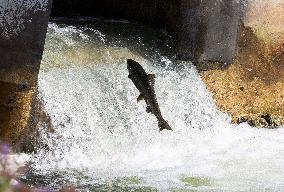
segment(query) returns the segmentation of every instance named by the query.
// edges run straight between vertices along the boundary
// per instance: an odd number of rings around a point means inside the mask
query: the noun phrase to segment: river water
[[[49,23],[44,55],[39,76],[39,97],[44,104],[44,108],[50,116],[56,133],[41,132],[41,140],[48,146],[49,150],[43,149],[31,157],[31,171],[21,178],[24,182],[58,189],[61,185],[73,185],[80,191],[204,191],[231,191],[284,191],[284,129],[259,129],[251,127],[245,123],[238,125],[230,125],[230,117],[218,110],[210,93],[201,79],[195,67],[189,62],[176,61],[173,52],[174,39],[163,30],[155,30],[139,24],[120,21],[83,18],[74,20],[56,20]],[[162,114],[174,130],[158,132],[157,121],[153,115],[146,113],[144,101],[136,103],[139,93],[129,79],[126,64],[128,57],[140,62],[147,72],[156,74],[155,89]]]

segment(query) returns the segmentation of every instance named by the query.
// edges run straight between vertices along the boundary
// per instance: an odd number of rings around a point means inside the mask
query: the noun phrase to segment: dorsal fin
[[[137,99],[137,103],[138,102],[142,100],[144,100],[144,98],[142,94],[140,94]]]
[[[155,74],[148,74],[148,78],[150,83],[153,85],[154,85],[155,81],[155,76],[156,78]]]

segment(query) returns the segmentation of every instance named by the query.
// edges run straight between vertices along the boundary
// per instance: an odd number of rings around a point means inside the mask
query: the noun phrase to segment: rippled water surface
[[[22,179],[27,183],[48,186],[55,188],[66,184],[76,186],[79,191],[228,191],[284,191],[284,128],[271,130],[253,128],[246,124],[231,125],[229,117],[218,110],[209,92],[202,81],[195,67],[189,62],[179,62],[174,59],[172,38],[162,30],[154,30],[145,26],[125,21],[110,21],[78,19],[76,20],[57,20],[49,24],[44,56],[39,76],[39,98],[43,101],[45,109],[50,116],[56,133],[42,133],[41,138],[47,145],[49,150],[41,149],[32,158],[31,172]],[[156,118],[145,111],[145,102],[135,102],[139,94],[133,84],[127,77],[126,59],[131,58],[140,62],[147,72],[156,74],[155,90],[162,114],[174,130],[159,132]]]

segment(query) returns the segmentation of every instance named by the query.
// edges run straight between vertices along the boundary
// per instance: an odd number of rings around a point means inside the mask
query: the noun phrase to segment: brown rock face
[[[211,92],[212,92],[217,104],[221,110],[229,113],[232,117],[232,123],[248,122],[251,125],[259,127],[276,127],[284,124],[284,42],[281,37],[274,41],[270,38],[264,38],[260,36],[255,28],[250,27],[246,27],[243,25],[241,29],[238,45],[238,54],[233,65],[217,67],[209,69],[200,68],[202,77]],[[274,37],[268,35],[266,37]]]
[[[23,83],[22,85],[4,82],[0,82],[0,127],[1,133],[0,131],[0,136],[2,140],[10,142],[14,144],[18,143],[20,137],[23,136],[25,128],[27,127],[29,121],[34,92],[34,88],[29,87]]]
[[[44,144],[39,141],[38,131],[40,127],[46,128],[46,132],[52,132],[54,131],[51,119],[47,113],[45,112],[43,103],[39,101],[36,97],[36,88],[32,87],[28,87],[27,85],[23,84],[22,85],[4,82],[0,82],[0,137],[2,142],[12,143],[15,151],[23,151],[28,152],[35,151],[35,148]]]

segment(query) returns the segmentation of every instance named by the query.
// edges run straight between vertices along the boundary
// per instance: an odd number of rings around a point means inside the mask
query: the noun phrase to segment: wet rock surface
[[[1,140],[10,143],[14,144],[18,144],[20,139],[24,134],[25,129],[28,125],[29,120],[31,112],[31,107],[33,99],[34,92],[34,88],[28,88],[27,85],[20,84],[16,84],[4,82],[0,82],[0,131],[1,129],[0,136]]]
[[[229,113],[232,117],[232,123],[239,123],[246,122],[253,126],[271,128],[278,127],[284,124],[284,40],[284,36],[278,26],[278,22],[284,22],[281,12],[272,14],[277,16],[278,20],[267,17],[263,18],[263,22],[260,22],[261,18],[256,15],[244,24],[242,25],[238,42],[237,55],[233,65],[226,65],[218,63],[201,63],[198,67],[201,75],[208,88],[212,93],[218,107],[223,111]],[[256,25],[251,25],[256,22],[252,22],[258,18]],[[265,26],[265,18],[269,25]],[[258,14],[262,13],[259,9]],[[274,11],[283,9],[279,8]],[[265,10],[269,10],[267,7]]]
[[[16,84],[4,82],[0,82],[0,137],[2,142],[10,143],[13,147],[14,151],[29,152],[34,152],[38,146],[45,145],[39,141],[39,128],[42,127],[48,132],[52,132],[54,131],[51,119],[47,113],[45,112],[43,103],[36,97],[36,87],[31,87],[27,84]]]

